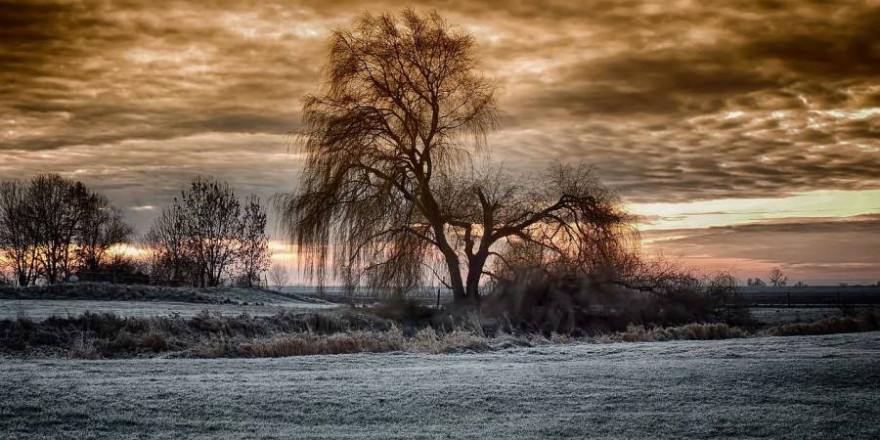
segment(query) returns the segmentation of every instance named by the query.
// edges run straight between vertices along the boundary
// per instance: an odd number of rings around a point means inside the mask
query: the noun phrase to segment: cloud
[[[524,1],[425,0],[411,3],[417,9],[435,9],[476,38],[482,70],[499,84],[503,128],[489,138],[496,157],[515,169],[536,171],[552,160],[587,162],[630,203],[687,202],[725,198],[767,198],[820,190],[864,190],[880,188],[880,44],[875,33],[880,24],[880,3],[873,1],[733,0],[716,2],[652,0]],[[38,172],[62,172],[106,190],[143,227],[154,213],[133,207],[162,205],[195,174],[213,174],[264,196],[291,190],[301,162],[286,153],[285,133],[298,128],[301,97],[319,88],[329,32],[365,12],[396,11],[402,6],[389,0],[180,2],[176,1],[72,2],[60,1],[0,2],[0,178],[22,177]]]
[[[427,1],[414,6],[436,9],[477,37],[486,74],[501,83],[504,130],[490,139],[501,157],[519,157],[522,166],[534,168],[550,160],[586,160],[632,201],[674,201],[723,197],[771,196],[806,190],[875,188],[879,186],[880,112],[852,118],[865,109],[880,108],[880,50],[873,35],[880,16],[880,5],[854,1],[848,9],[821,2],[728,1],[710,5],[693,1],[664,2],[646,1],[591,1],[576,6],[568,2]],[[280,2],[232,2],[209,6],[196,2],[67,3],[39,2],[7,5],[0,28],[1,87],[0,150],[37,151],[116,144],[135,139],[176,142],[205,133],[284,134],[299,124],[299,99],[319,85],[329,30],[347,24],[360,12],[399,9],[390,2]]]
[[[841,219],[825,218],[788,219],[733,226],[685,230],[648,231],[642,235],[648,242],[647,251],[662,249],[665,254],[672,257],[682,256],[685,261],[698,263],[701,258],[720,259],[732,266],[726,269],[750,276],[763,276],[767,268],[779,265],[803,279],[818,280],[851,279],[876,283],[880,269],[880,214],[849,217]]]

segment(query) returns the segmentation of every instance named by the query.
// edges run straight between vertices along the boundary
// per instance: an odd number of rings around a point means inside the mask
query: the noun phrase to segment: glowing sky
[[[794,280],[874,282],[880,277],[880,1],[743,0],[739,1],[449,1],[411,2],[415,8],[433,8],[477,37],[484,73],[501,85],[502,128],[490,137],[493,158],[514,170],[539,170],[550,160],[588,161],[643,219],[645,250],[680,258],[703,268],[731,270],[744,277],[758,275],[779,264]],[[0,3],[0,178],[23,177],[39,172],[55,172],[81,180],[110,195],[142,232],[187,179],[208,173],[266,197],[292,188],[301,162],[288,152],[285,134],[299,125],[299,99],[318,85],[329,30],[346,24],[363,11],[397,11],[399,1],[171,2],[159,1]]]

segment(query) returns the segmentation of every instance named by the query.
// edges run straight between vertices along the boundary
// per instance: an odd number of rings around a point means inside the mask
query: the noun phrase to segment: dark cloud
[[[880,187],[880,7],[877,1],[786,1],[606,0],[569,1],[427,0],[412,3],[417,9],[435,9],[476,38],[484,73],[499,83],[503,128],[490,138],[496,158],[517,169],[536,170],[550,160],[587,161],[631,202],[682,202],[718,198],[776,197],[816,189],[862,190]],[[400,10],[398,2],[342,0],[185,2],[160,0],[112,2],[0,1],[0,177],[19,177],[38,172],[61,172],[100,186],[129,208],[163,204],[192,175],[211,173],[264,195],[291,189],[300,162],[286,154],[286,133],[298,127],[300,98],[319,87],[329,30],[350,23],[359,13]],[[144,209],[130,213],[145,224],[153,213]]]

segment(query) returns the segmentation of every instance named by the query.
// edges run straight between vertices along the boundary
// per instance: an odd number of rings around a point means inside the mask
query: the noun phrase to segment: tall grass
[[[126,318],[111,314],[87,314],[65,318],[55,317],[39,322],[23,318],[0,321],[0,351],[9,354],[66,357],[83,359],[120,358],[144,356],[205,357],[269,357],[370,352],[404,352],[433,354],[504,349],[513,347],[578,342],[646,342],[680,340],[710,340],[770,335],[779,336],[809,335],[878,330],[878,317],[873,312],[852,317],[830,318],[810,323],[787,324],[763,329],[739,327],[717,322],[693,323],[677,326],[629,325],[625,330],[580,336],[562,333],[524,332],[494,324],[488,331],[480,316],[473,314],[433,326],[403,327],[394,322],[368,314],[348,312],[301,314],[282,313],[271,317],[228,317],[206,313],[190,318],[177,317]]]

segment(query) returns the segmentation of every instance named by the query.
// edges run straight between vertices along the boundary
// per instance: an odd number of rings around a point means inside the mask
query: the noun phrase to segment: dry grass
[[[96,345],[96,341],[94,338],[90,337],[83,333],[74,342],[69,352],[69,357],[76,359],[98,359],[102,357]]]
[[[694,323],[678,326],[629,325],[625,331],[581,336],[561,333],[541,334],[497,328],[488,334],[479,316],[474,314],[446,320],[426,327],[400,327],[394,322],[363,313],[336,312],[299,314],[283,313],[269,317],[253,317],[246,315],[230,317],[204,313],[194,317],[124,318],[109,314],[84,314],[77,317],[53,318],[38,322],[26,319],[0,320],[0,352],[28,356],[61,356],[84,359],[121,358],[145,356],[222,357],[270,357],[371,352],[376,353],[397,351],[430,354],[497,350],[515,347],[578,342],[646,342],[680,340],[709,340],[763,336],[813,335],[878,330],[877,315],[864,314],[853,317],[830,318],[810,323],[789,324],[762,329],[747,329],[720,323]]]
[[[873,313],[863,313],[855,316],[831,317],[812,322],[804,323],[795,323],[782,325],[770,328],[766,330],[766,334],[776,336],[819,335],[827,334],[860,332],[878,330],[880,326],[877,315]]]
[[[732,327],[722,323],[693,323],[680,326],[647,328],[641,325],[630,325],[625,332],[609,333],[593,338],[598,342],[648,342],[678,340],[709,340],[739,338],[750,336],[747,331],[738,327]]]
[[[244,344],[237,350],[237,354],[244,357],[276,357],[306,355],[358,353],[363,352],[378,353],[400,351],[405,352],[435,354],[455,352],[465,350],[486,351],[489,347],[489,339],[464,329],[458,329],[445,333],[439,333],[431,327],[425,327],[409,337],[396,327],[386,331],[352,331],[327,335],[321,335],[310,332],[300,333]]]

